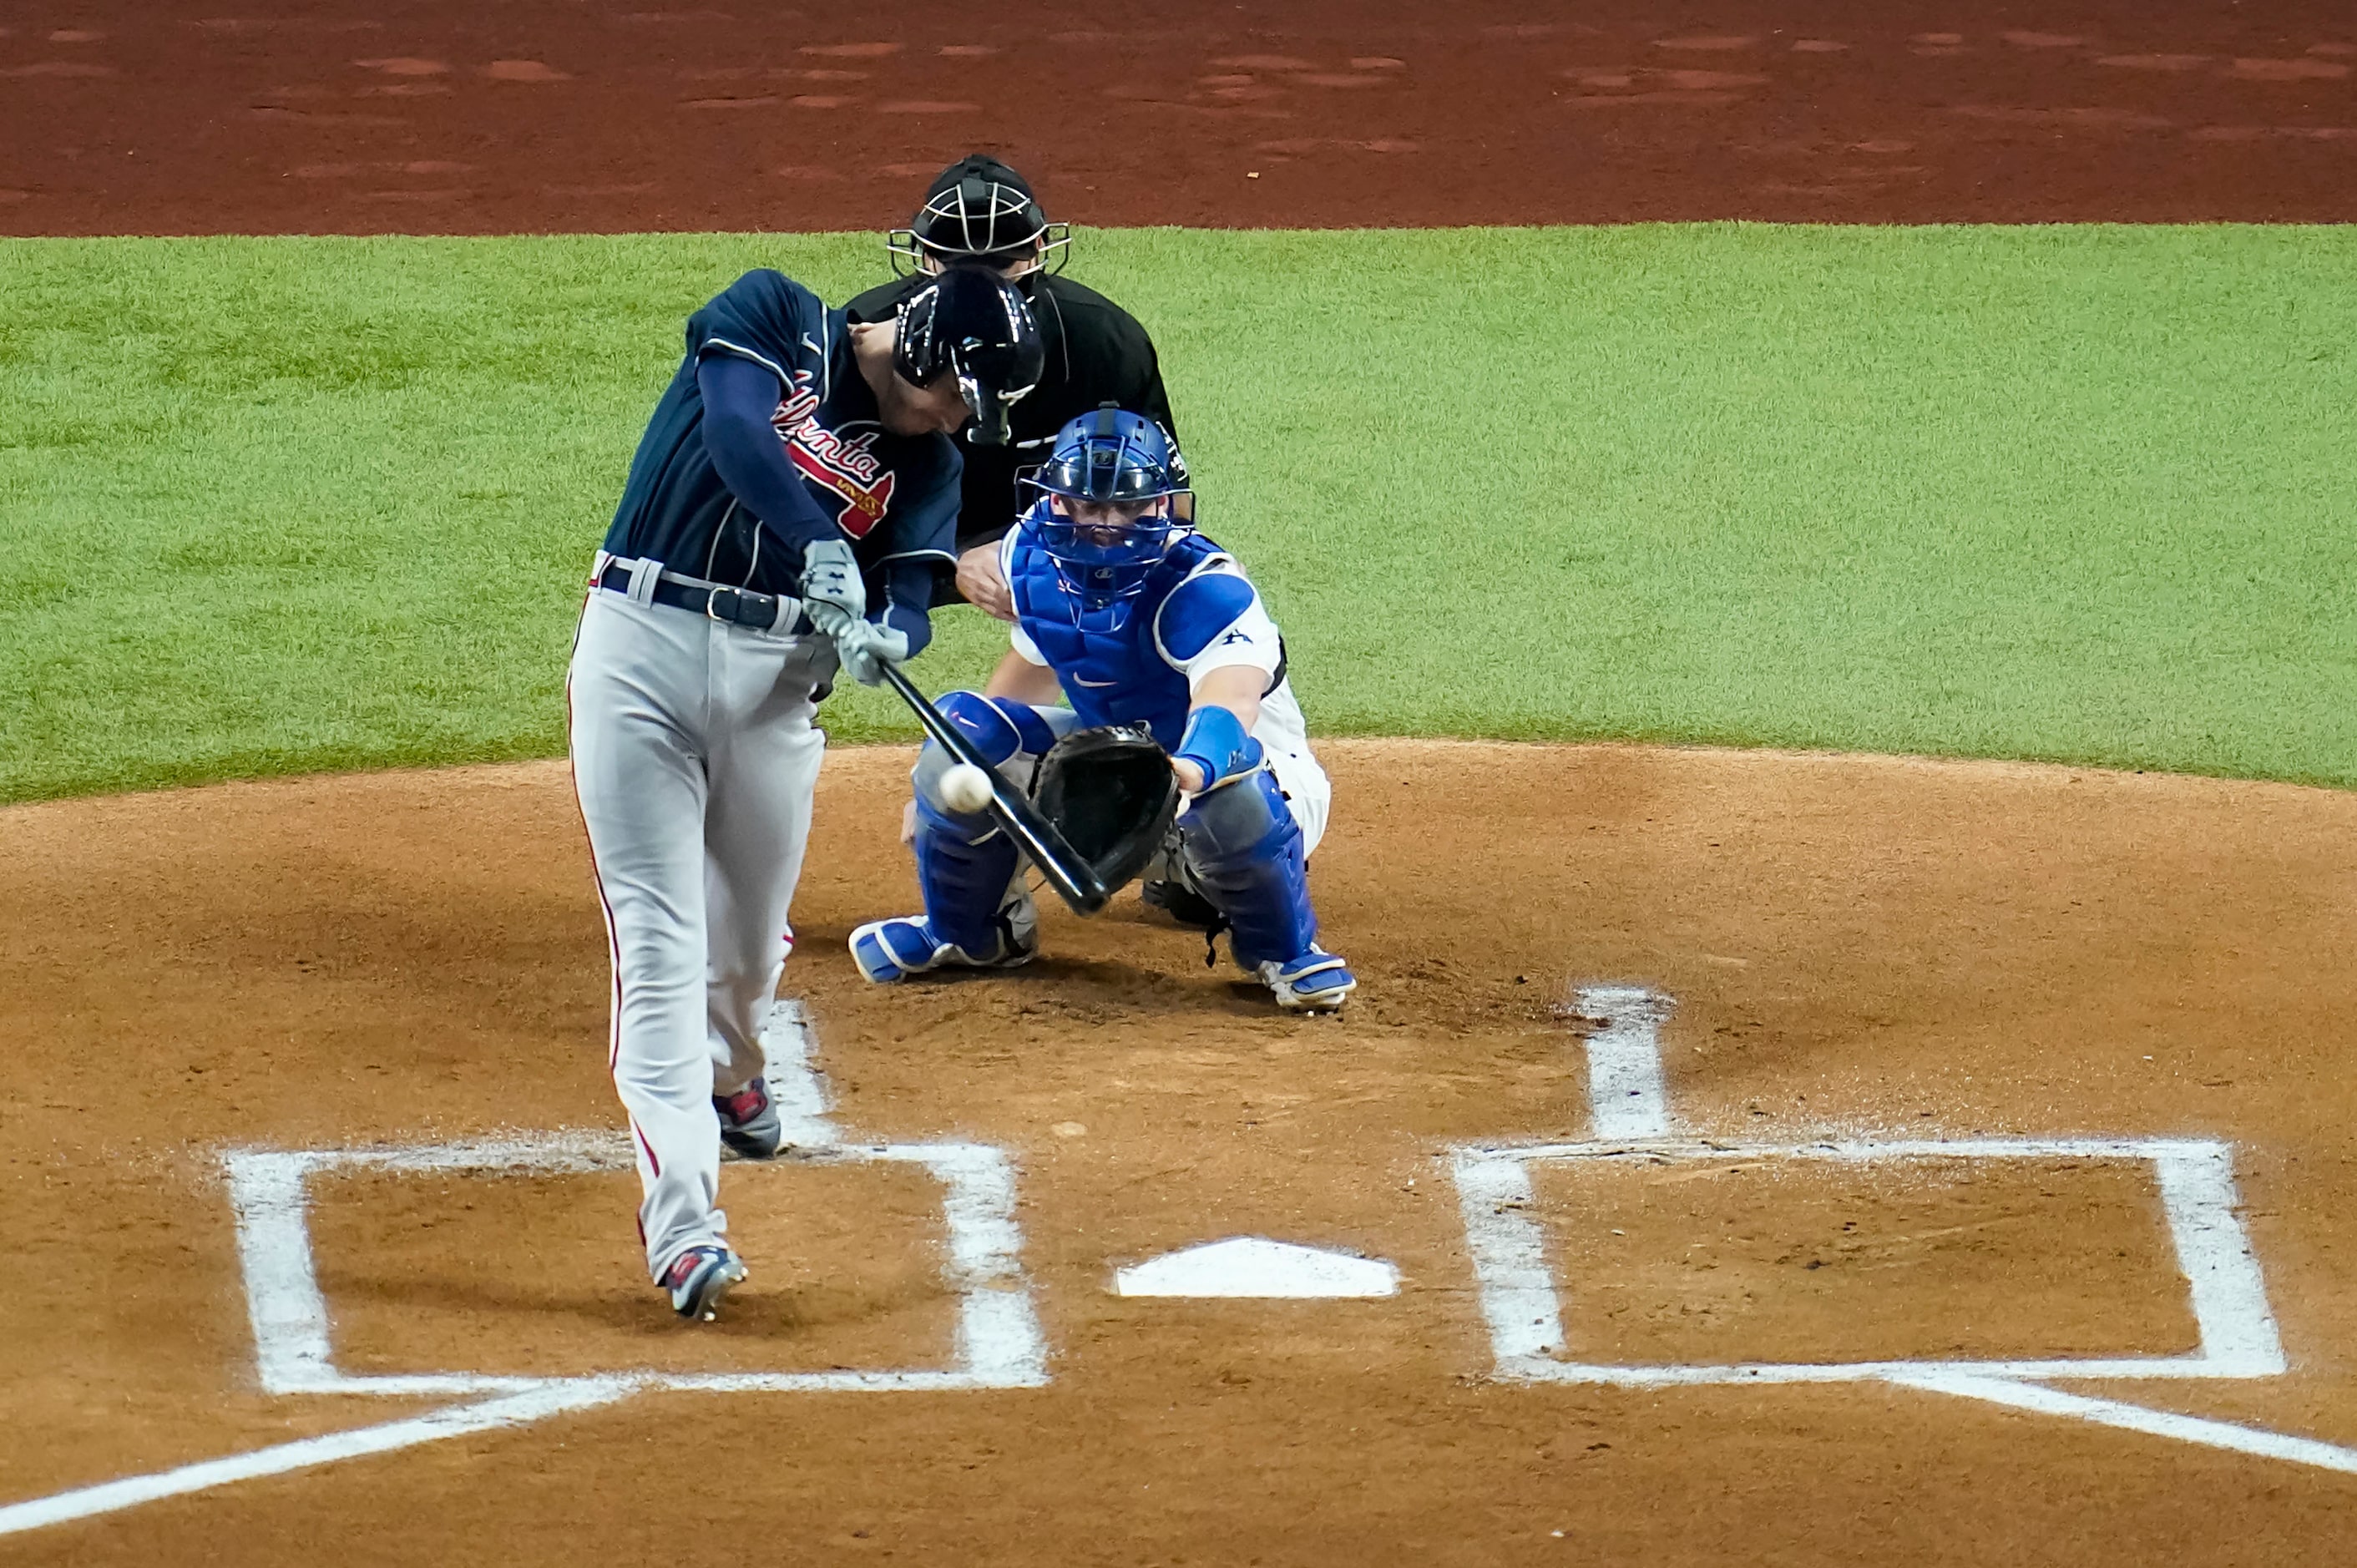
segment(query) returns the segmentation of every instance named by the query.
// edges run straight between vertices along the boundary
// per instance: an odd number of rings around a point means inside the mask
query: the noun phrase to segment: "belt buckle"
[[[717,607],[720,596],[724,594],[736,595],[737,589],[723,586],[707,590],[705,612],[708,619],[734,624],[737,618],[732,615],[723,616]]]

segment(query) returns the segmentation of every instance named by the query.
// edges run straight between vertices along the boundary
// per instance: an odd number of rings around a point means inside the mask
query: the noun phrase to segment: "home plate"
[[[1398,1270],[1389,1262],[1253,1237],[1239,1237],[1181,1250],[1116,1272],[1113,1293],[1128,1297],[1336,1298],[1386,1297],[1397,1294]]]

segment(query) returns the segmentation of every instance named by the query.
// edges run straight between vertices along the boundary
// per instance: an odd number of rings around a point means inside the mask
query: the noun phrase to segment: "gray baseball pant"
[[[593,587],[580,619],[567,685],[572,768],[605,914],[614,972],[609,1065],[631,1127],[643,1195],[639,1219],[650,1272],[656,1280],[686,1248],[724,1241],[726,1218],[718,1208],[719,1125],[712,1097],[738,1091],[763,1070],[760,1037],[792,940],[788,911],[801,869],[825,737],[813,725],[815,691],[836,671],[834,646],[823,637],[778,635]]]

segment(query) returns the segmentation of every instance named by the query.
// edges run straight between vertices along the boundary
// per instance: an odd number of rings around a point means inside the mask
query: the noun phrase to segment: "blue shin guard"
[[[1016,846],[985,815],[946,812],[920,792],[917,802],[916,860],[927,925],[940,941],[958,948],[972,959],[986,960],[996,955],[1008,935],[1000,919],[1001,908],[1007,900],[1018,857]]]
[[[1303,837],[1271,773],[1265,768],[1196,797],[1178,822],[1187,866],[1200,891],[1230,922],[1232,948],[1239,964],[1251,970],[1265,961],[1286,960],[1308,950],[1313,944],[1317,924],[1308,894]]]
[[[1355,989],[1355,980],[1340,957],[1325,952],[1316,942],[1317,922],[1308,895],[1304,839],[1272,774],[1263,769],[1196,797],[1178,824],[1187,868],[1195,884],[1230,923],[1232,950],[1239,965],[1260,975],[1282,1007],[1301,1011],[1332,1011]]]
[[[853,956],[866,978],[882,983],[944,965],[994,967],[1025,962],[1036,950],[1035,918],[1027,895],[1013,885],[1019,860],[1016,847],[985,813],[953,812],[942,803],[937,782],[954,760],[938,743],[927,743],[914,772],[916,823],[914,844],[924,916],[868,922],[853,934]],[[1043,749],[1054,740],[1044,721],[1025,704],[993,702],[969,691],[946,694],[937,705],[995,768],[1023,752]]]

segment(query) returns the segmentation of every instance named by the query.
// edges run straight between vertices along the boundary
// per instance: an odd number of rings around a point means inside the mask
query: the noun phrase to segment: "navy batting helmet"
[[[974,421],[971,439],[980,445],[1004,445],[1009,438],[1010,407],[1036,387],[1044,371],[1045,352],[1038,328],[1021,291],[989,270],[960,266],[944,271],[899,306],[894,351],[894,371],[906,381],[922,387],[952,373]]]

